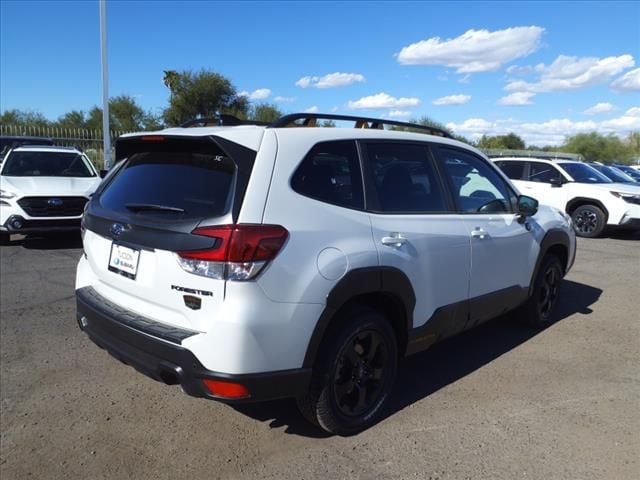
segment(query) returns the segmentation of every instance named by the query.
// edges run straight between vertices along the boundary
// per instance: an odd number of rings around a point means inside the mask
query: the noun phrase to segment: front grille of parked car
[[[82,215],[87,198],[83,197],[24,197],[17,202],[24,211],[31,217],[69,217]]]

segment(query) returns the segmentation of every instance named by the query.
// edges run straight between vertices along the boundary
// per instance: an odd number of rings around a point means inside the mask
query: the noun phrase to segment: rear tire
[[[555,321],[554,312],[559,296],[559,289],[563,276],[561,261],[554,255],[547,255],[543,259],[534,283],[534,287],[531,295],[527,301],[520,309],[519,316],[529,325],[536,328],[544,328],[551,324]]]
[[[398,360],[398,349],[394,330],[381,314],[369,308],[360,308],[341,315],[341,328],[328,333],[332,336],[322,347],[313,370],[312,380],[307,394],[297,400],[300,411],[308,420],[330,433],[340,435],[351,435],[368,428],[379,420],[388,401],[396,376]]]
[[[606,225],[606,217],[602,209],[594,205],[582,205],[574,210],[571,216],[573,221],[575,231],[578,236],[589,238],[594,238],[600,236]]]

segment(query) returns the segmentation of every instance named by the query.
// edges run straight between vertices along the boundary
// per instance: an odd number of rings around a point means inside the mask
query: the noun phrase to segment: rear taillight
[[[192,234],[209,237],[216,240],[214,247],[206,250],[188,251],[177,252],[179,264],[185,271],[210,278],[240,281],[250,280],[255,277],[266,265],[269,261],[276,257],[288,237],[288,232],[284,227],[276,225],[260,225],[241,224],[206,227],[201,227],[194,230]]]

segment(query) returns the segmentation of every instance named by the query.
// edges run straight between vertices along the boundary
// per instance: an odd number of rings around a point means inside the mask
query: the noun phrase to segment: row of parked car
[[[100,183],[101,175],[82,151],[74,147],[56,147],[52,139],[37,137],[0,137],[0,243],[8,242],[12,233],[30,234],[79,229],[84,204]],[[493,159],[520,191],[571,215],[577,234],[583,237],[598,237],[607,228],[640,229],[640,166],[608,165],[561,159],[501,156]]]

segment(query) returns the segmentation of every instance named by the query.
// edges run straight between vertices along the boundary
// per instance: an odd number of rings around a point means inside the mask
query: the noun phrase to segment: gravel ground
[[[640,479],[640,281],[640,236],[619,234],[606,239],[580,240],[576,263],[563,285],[560,321],[540,333],[524,329],[511,319],[503,317],[403,361],[389,415],[377,425],[353,438],[329,437],[305,424],[290,400],[235,409],[215,402],[190,398],[178,389],[155,382],[116,361],[89,341],[75,325],[74,269],[81,252],[78,238],[28,239],[0,249],[0,479],[212,479],[216,478],[359,479]]]

